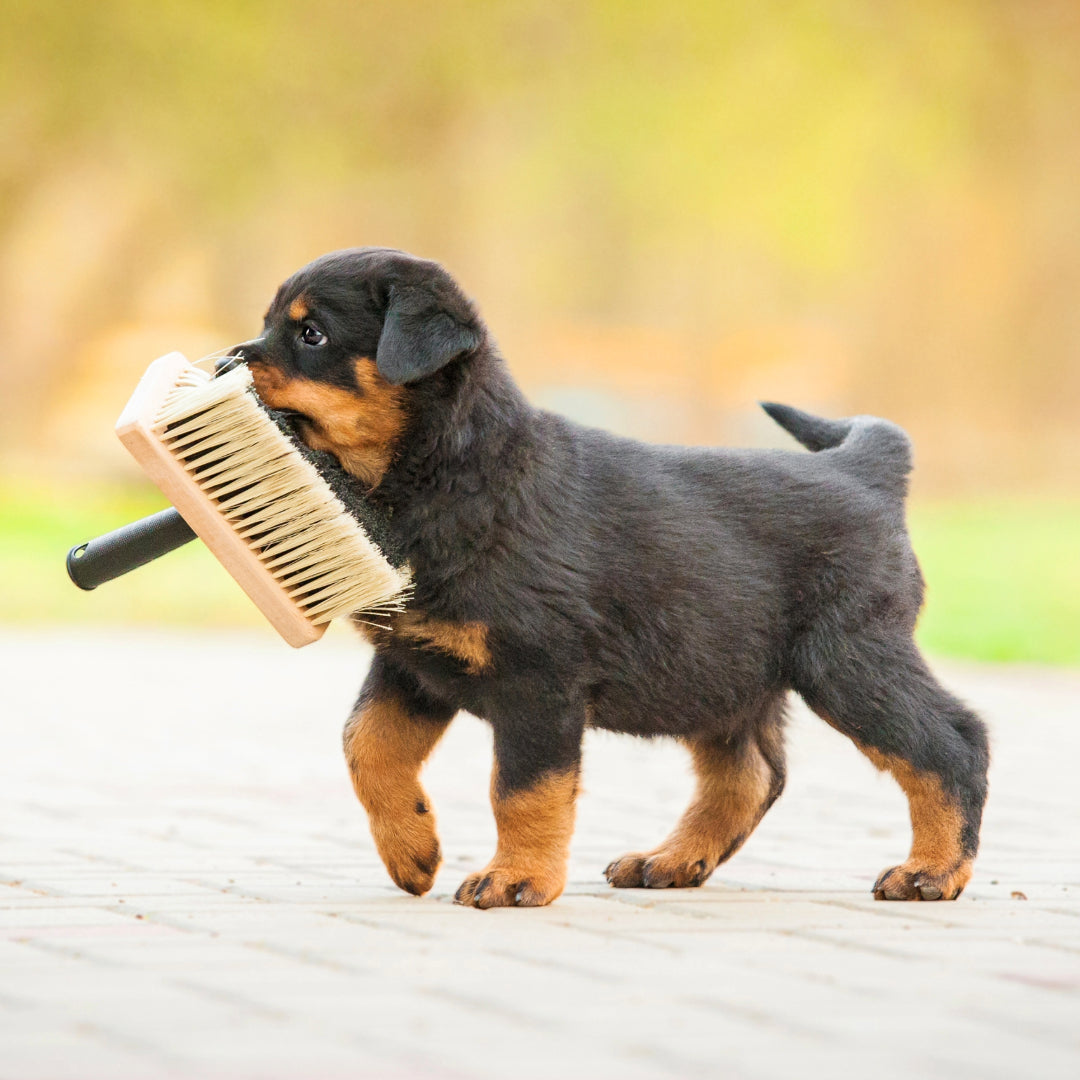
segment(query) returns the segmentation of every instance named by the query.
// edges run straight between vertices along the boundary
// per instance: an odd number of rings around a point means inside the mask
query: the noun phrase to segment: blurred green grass
[[[1080,500],[1002,498],[915,503],[910,512],[911,532],[928,584],[928,602],[919,626],[919,641],[930,654],[978,660],[1080,665]],[[163,497],[151,488],[96,483],[58,487],[0,483],[0,621],[20,624],[168,624],[192,627],[262,626],[262,618],[212,556],[197,542],[89,594],[78,591],[65,576],[64,561],[70,546],[164,507]]]
[[[1026,498],[1013,497],[914,504],[909,513],[910,532],[928,584],[927,599],[917,635],[923,647],[932,654],[989,661],[1016,661],[1067,664],[1080,664],[1080,499]]]
[[[162,495],[151,486],[100,483],[45,485],[7,482],[0,485],[0,579],[5,583],[0,597],[0,622],[32,624],[171,624],[192,627],[259,625],[261,616],[199,540],[89,593],[77,589],[68,578],[64,564],[70,547],[169,506]]]

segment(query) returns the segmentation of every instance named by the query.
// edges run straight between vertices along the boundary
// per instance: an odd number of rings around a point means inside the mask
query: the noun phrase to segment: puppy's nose
[[[216,361],[214,370],[215,378],[235,368],[239,363],[252,360],[258,355],[264,343],[263,338],[258,338],[234,346],[227,354]]]

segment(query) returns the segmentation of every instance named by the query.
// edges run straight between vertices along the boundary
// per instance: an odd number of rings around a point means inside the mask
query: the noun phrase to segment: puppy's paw
[[[418,802],[416,813],[403,819],[380,817],[371,817],[372,833],[379,853],[391,877],[400,888],[419,897],[431,889],[441,861],[441,849],[435,830],[433,817],[423,802]],[[418,809],[425,806],[423,813]]]
[[[626,855],[612,862],[605,870],[605,878],[615,888],[635,888],[696,887],[704,883],[715,868],[716,862],[702,858],[693,858],[678,850],[666,851],[662,849],[651,853]]]
[[[544,906],[556,899],[562,892],[565,885],[565,874],[551,870],[533,871],[490,865],[482,871],[468,876],[456,892],[454,899],[457,904],[485,909],[495,907],[517,906],[522,907]]]
[[[943,872],[918,866],[910,862],[883,871],[874,884],[873,895],[876,900],[908,901],[913,900],[918,901],[955,900],[971,878],[971,861],[966,861],[957,866]]]

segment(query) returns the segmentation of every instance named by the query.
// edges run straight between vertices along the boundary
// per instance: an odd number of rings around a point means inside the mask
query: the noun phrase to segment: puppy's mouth
[[[311,418],[297,410],[290,408],[272,408],[264,403],[264,407],[269,411],[277,418],[288,424],[292,425],[298,422],[303,421],[312,422]]]
[[[278,425],[295,439],[312,449],[310,441],[312,434],[319,430],[318,422],[306,414],[288,407],[276,408],[268,404],[260,398],[260,401],[271,417]]]
[[[285,432],[312,451],[330,454],[344,470],[373,488],[379,483],[392,458],[393,444],[405,423],[400,388],[381,386],[375,375],[373,362],[364,357],[354,360],[359,387],[355,391],[292,373],[253,347],[250,355],[243,345],[232,350],[251,370],[254,393]]]
[[[279,427],[296,440],[307,445],[309,436],[313,429],[318,430],[319,425],[314,418],[290,406],[274,404],[262,391],[260,384],[264,381],[258,377],[264,364],[258,356],[246,355],[244,346],[235,346],[230,352],[216,361],[214,369],[214,378],[220,377],[234,370],[242,364],[246,364],[252,369],[253,379],[252,391],[263,407]],[[276,388],[272,383],[266,387],[274,397]]]

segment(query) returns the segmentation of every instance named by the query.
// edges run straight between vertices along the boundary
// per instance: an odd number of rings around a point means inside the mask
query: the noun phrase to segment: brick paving
[[[439,817],[445,862],[432,895],[418,900],[396,891],[380,865],[340,759],[339,732],[371,655],[345,629],[298,653],[266,634],[186,636],[134,631],[22,631],[0,631],[4,671],[0,731],[0,1080],[63,1080],[431,1078],[904,1076],[908,1077],[1080,1077],[1080,796],[1075,779],[1080,740],[1080,673],[947,665],[942,674],[992,722],[996,754],[982,850],[973,884],[956,904],[875,904],[868,891],[876,871],[907,854],[905,800],[845,740],[799,708],[792,711],[789,788],[747,845],[699,891],[614,891],[603,884],[602,869],[613,856],[657,842],[690,794],[687,764],[676,746],[591,734],[568,890],[551,909],[481,912],[452,905],[453,890],[493,850],[494,828],[486,798],[491,736],[479,721],[460,716],[429,765],[425,780]]]

